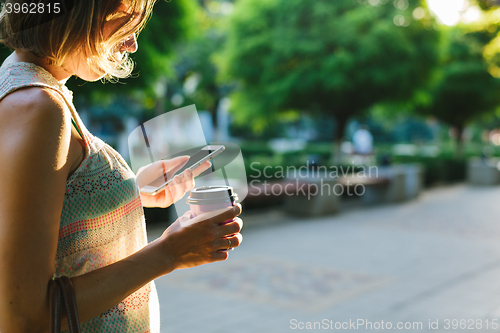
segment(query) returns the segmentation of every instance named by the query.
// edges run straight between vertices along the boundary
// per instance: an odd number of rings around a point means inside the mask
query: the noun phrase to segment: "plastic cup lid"
[[[231,203],[237,201],[238,197],[231,186],[206,186],[195,188],[190,191],[190,195],[187,199],[187,203],[190,204],[203,205],[225,203]]]

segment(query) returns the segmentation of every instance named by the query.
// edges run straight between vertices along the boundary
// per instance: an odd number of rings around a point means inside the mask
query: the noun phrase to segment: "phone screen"
[[[164,171],[164,176],[156,179],[148,185],[154,187],[159,187],[166,183],[166,182],[170,180],[177,175],[179,175],[186,170],[213,152],[215,150],[200,150],[193,155],[192,155],[186,163],[178,169],[176,171],[175,169],[170,172]]]

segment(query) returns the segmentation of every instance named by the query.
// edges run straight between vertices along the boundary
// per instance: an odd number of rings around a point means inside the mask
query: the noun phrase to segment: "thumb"
[[[147,165],[145,166],[140,167],[136,173],[136,175],[139,175],[145,168],[146,170]]]
[[[165,160],[161,160],[165,169],[168,170],[174,169],[179,169],[186,164],[190,157],[191,156],[184,155],[183,156],[179,156],[171,159]]]
[[[181,227],[185,227],[191,224],[190,221],[192,219],[192,215],[191,211],[187,211],[187,212],[183,214],[183,215],[178,218],[179,224],[180,222]]]

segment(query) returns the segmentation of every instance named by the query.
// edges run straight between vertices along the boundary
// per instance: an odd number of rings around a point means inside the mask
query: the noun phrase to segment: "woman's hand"
[[[211,164],[208,160],[192,171],[188,169],[180,175],[175,176],[168,186],[155,195],[145,193],[141,192],[142,203],[144,207],[158,207],[165,208],[176,202],[183,197],[186,192],[191,190],[194,186],[194,178],[210,167]],[[189,156],[181,156],[168,160],[161,160],[150,164],[139,169],[137,173],[137,183],[140,188],[163,176],[167,179],[171,179],[175,172],[184,166],[189,159]]]
[[[239,246],[242,240],[240,232],[243,225],[243,221],[237,217],[241,212],[241,206],[238,204],[235,206],[213,212],[206,213],[195,217],[196,222],[184,227],[180,226],[180,220],[190,219],[191,215],[189,211],[174,222],[163,234],[157,241],[161,248],[161,252],[160,256],[167,261],[166,266],[171,270],[187,268],[217,261],[222,261],[228,259],[228,253],[223,251],[225,250]],[[223,223],[230,220],[232,222]]]

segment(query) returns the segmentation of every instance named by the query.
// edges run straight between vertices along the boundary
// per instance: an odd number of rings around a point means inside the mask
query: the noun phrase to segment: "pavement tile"
[[[156,280],[161,305],[162,332],[198,333],[211,332],[254,332],[275,333],[297,331],[290,328],[290,319],[313,322],[322,320],[345,321],[354,320],[418,322],[424,323],[423,330],[409,330],[417,332],[500,332],[500,330],[445,330],[442,324],[444,319],[500,320],[500,192],[500,188],[459,185],[428,190],[417,200],[407,203],[344,211],[340,214],[309,219],[293,217],[274,212],[269,215],[272,223],[254,222],[265,218],[265,214],[247,214],[250,227],[243,232],[244,239],[242,245],[230,254],[228,261],[176,272]],[[440,320],[440,330],[428,330],[428,320]],[[162,233],[163,227],[150,231],[150,239]]]

